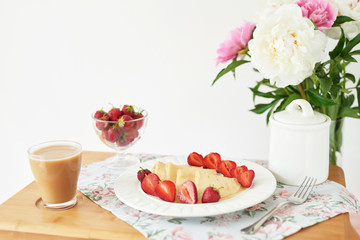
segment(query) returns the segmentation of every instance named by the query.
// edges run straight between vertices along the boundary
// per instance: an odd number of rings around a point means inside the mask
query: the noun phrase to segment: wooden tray
[[[111,212],[105,210],[90,200],[80,192],[78,194],[78,204],[74,207],[70,209],[61,211],[44,209],[40,203],[39,194],[35,182],[31,183],[0,206],[0,239],[11,239],[46,240],[50,239],[54,240],[85,239],[146,239],[144,236],[128,224],[114,216]],[[356,233],[352,227],[349,220],[349,214],[342,214],[329,220],[308,228],[304,229],[286,239],[325,239],[329,240],[334,239],[359,239]],[[112,153],[83,151],[83,164],[87,164],[103,160],[113,155]],[[330,166],[330,174],[329,179],[345,185],[344,175],[341,168],[334,166]]]

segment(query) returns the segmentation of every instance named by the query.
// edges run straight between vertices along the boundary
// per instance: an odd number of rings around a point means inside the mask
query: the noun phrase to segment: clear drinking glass
[[[119,121],[111,121],[99,120],[94,117],[95,113],[91,114],[94,129],[100,140],[106,145],[112,149],[116,151],[116,155],[107,159],[106,159],[108,167],[114,169],[122,169],[140,162],[138,158],[132,155],[127,154],[126,151],[138,141],[141,137],[147,125],[148,113],[144,110],[136,106],[132,106],[135,112],[141,112],[142,117],[126,121],[121,121],[119,125]]]
[[[63,140],[58,140],[56,141],[51,141],[38,144],[33,146],[28,149],[28,155],[32,171],[36,181],[41,197],[44,206],[53,209],[67,209],[73,207],[77,202],[76,194],[77,192],[77,184],[81,166],[81,162],[82,148],[80,144],[76,142]]]

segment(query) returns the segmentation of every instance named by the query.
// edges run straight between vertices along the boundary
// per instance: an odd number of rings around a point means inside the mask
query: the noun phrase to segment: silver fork
[[[307,199],[313,188],[315,184],[317,179],[315,178],[308,177],[306,176],[304,180],[295,193],[290,196],[286,201],[280,203],[276,206],[269,212],[256,222],[253,224],[247,227],[242,229],[241,231],[248,234],[253,234],[257,232],[257,231],[267,219],[271,217],[276,211],[285,205],[290,203],[295,204],[300,204],[304,203]]]

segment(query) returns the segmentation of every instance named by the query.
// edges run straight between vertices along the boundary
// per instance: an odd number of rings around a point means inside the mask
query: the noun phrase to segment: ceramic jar
[[[274,175],[279,182],[290,185],[300,185],[305,176],[308,176],[317,178],[317,184],[324,182],[328,178],[329,164],[329,129],[331,120],[328,116],[314,111],[309,103],[306,100],[298,99],[291,102],[284,111],[273,114],[270,119],[270,136],[269,159],[269,169]]]

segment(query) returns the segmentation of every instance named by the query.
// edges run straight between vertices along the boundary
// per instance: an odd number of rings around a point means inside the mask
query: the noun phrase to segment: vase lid
[[[292,125],[310,125],[319,124],[323,123],[327,121],[327,119],[325,115],[315,111],[314,112],[310,104],[306,100],[302,99],[296,99],[289,104],[284,111],[274,113],[273,118],[275,120],[282,123]]]

